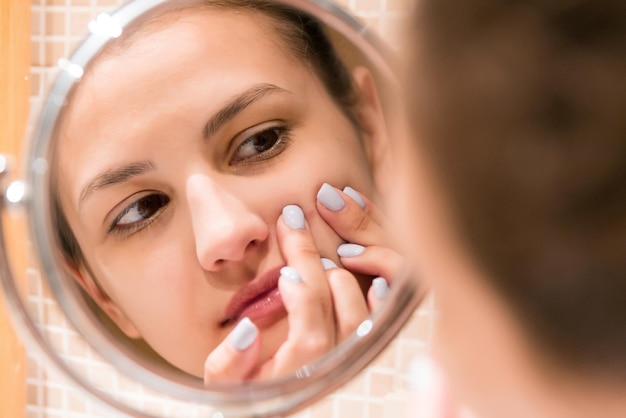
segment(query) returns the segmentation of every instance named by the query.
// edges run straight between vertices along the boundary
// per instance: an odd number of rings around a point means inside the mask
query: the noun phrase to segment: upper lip
[[[238,320],[240,315],[246,308],[257,300],[263,295],[276,288],[277,289],[281,266],[270,269],[266,272],[238,290],[231,299],[225,310],[223,320],[219,323],[223,326]]]

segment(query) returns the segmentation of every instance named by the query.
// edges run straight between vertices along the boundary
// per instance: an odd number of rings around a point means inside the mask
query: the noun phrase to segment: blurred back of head
[[[438,0],[421,2],[413,33],[415,49],[413,65],[419,76],[412,86],[413,127],[421,149],[432,159],[452,206],[456,230],[493,287],[503,296],[538,347],[563,367],[626,380],[626,169],[626,4],[623,0],[597,1]]]

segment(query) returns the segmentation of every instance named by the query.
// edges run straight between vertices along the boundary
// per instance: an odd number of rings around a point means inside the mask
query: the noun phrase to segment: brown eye
[[[155,193],[144,196],[127,207],[123,211],[115,220],[111,226],[111,230],[118,228],[125,228],[131,225],[139,224],[148,220],[155,216],[162,208],[168,204],[170,200],[168,196],[159,193]]]
[[[249,137],[240,144],[231,160],[231,164],[235,163],[266,154],[268,153],[268,158],[274,155],[269,151],[275,148],[278,144],[282,143],[286,134],[286,129],[275,127],[257,133]]]

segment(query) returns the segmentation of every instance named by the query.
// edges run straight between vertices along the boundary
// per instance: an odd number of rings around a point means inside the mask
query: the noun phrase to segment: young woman
[[[67,263],[81,287],[129,338],[145,340],[167,363],[207,381],[237,381],[286,374],[324,354],[355,329],[386,292],[387,282],[375,276],[391,279],[401,260],[388,246],[380,215],[367,196],[377,196],[371,166],[386,151],[386,130],[373,79],[364,67],[347,72],[316,20],[287,8],[262,1],[200,1],[158,16],[125,34],[91,64],[72,98],[58,130],[59,150],[55,166],[59,222]]]
[[[411,82],[412,141],[399,154],[405,182],[398,187],[397,218],[423,279],[435,289],[439,311],[433,354],[444,370],[452,393],[468,404],[479,418],[575,417],[626,417],[626,166],[626,7],[623,1],[585,1],[422,0],[413,31]],[[453,416],[445,402],[432,409],[429,418]]]

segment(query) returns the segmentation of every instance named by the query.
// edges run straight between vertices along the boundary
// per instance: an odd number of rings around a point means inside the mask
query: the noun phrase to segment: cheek
[[[153,324],[160,324],[165,330],[168,324],[182,324],[181,320],[191,314],[193,307],[193,296],[197,291],[194,286],[198,273],[193,270],[197,263],[192,255],[173,240],[168,243],[154,242],[146,249],[135,251],[116,252],[107,258],[99,257],[98,269],[102,275],[103,283],[110,297],[125,313],[138,328],[150,328]]]

